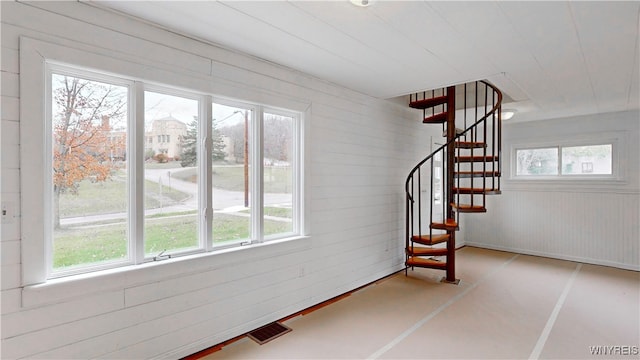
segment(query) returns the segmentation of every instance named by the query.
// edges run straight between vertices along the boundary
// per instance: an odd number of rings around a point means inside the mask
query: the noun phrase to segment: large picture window
[[[274,109],[256,104],[216,100],[210,95],[141,81],[63,65],[49,64],[46,68],[47,130],[50,143],[47,147],[46,187],[43,200],[46,218],[44,236],[48,279],[171,258],[233,246],[239,246],[300,235],[300,114],[293,111]]]

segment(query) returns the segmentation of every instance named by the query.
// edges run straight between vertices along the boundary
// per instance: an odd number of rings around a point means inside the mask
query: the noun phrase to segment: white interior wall
[[[370,282],[403,268],[404,198],[403,187],[406,173],[428,150],[431,131],[420,124],[419,114],[401,105],[375,99],[255,58],[193,40],[78,2],[42,2],[28,3],[2,2],[2,121],[2,202],[14,207],[9,223],[2,224],[2,294],[2,358],[175,358],[190,354]],[[172,260],[70,282],[58,281],[53,284],[22,288],[21,250],[24,231],[30,220],[19,216],[29,212],[21,207],[21,181],[20,164],[31,160],[20,157],[20,138],[28,138],[28,134],[20,134],[20,91],[19,60],[19,36],[77,48],[88,48],[158,68],[169,68],[222,85],[212,87],[223,92],[218,95],[260,102],[263,94],[273,94],[296,103],[309,103],[306,140],[308,239],[239,249],[215,255]]]
[[[2,202],[11,209],[9,221],[2,224],[1,253],[2,358],[111,358],[180,357],[227,339],[401,269],[404,226],[404,182],[407,171],[427,153],[431,136],[440,137],[440,128],[420,125],[420,115],[398,104],[380,101],[257,59],[186,38],[76,2],[56,3],[23,3],[1,2],[2,30],[1,87]],[[222,95],[260,102],[261,94],[269,93],[311,105],[307,140],[308,196],[310,238],[299,241],[231,251],[223,254],[142,267],[134,271],[48,287],[23,289],[21,274],[22,223],[21,194],[20,161],[20,134],[19,39],[20,35],[69,46],[96,46],[124,57],[159,66],[175,66],[184,72],[221,82]],[[580,128],[593,132],[617,130],[627,133],[625,182],[597,186],[577,187],[520,184],[503,179],[503,195],[489,197],[488,214],[463,214],[457,239],[475,245],[638,269],[638,153],[638,112],[529,123],[505,124],[504,149],[519,138],[543,138],[549,134],[575,135]]]
[[[639,231],[640,215],[640,146],[640,114],[636,111],[612,113],[542,121],[517,123],[505,122],[503,137],[503,191],[501,195],[487,197],[487,214],[464,214],[463,228],[467,245],[477,246],[618,267],[627,269],[640,270],[640,235]],[[609,137],[611,133],[622,138],[620,151],[621,179],[616,181],[532,181],[511,179],[510,157],[513,146],[517,144],[542,144],[559,140],[588,138],[597,139]]]

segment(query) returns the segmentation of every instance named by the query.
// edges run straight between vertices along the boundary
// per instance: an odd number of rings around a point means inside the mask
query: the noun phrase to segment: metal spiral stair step
[[[438,222],[434,222],[430,224],[430,228],[432,229],[443,230],[458,230],[459,228],[457,222],[453,219],[447,219],[442,223]]]
[[[421,109],[426,109],[434,107],[440,105],[446,104],[448,98],[445,94],[444,96],[441,96],[424,99],[420,100],[416,100],[409,103],[410,108]]]
[[[424,256],[428,257],[437,256],[447,256],[447,249],[445,248],[418,247],[415,246],[411,246],[405,250],[408,256]]]
[[[487,212],[487,210],[484,206],[480,205],[461,204],[457,204],[453,203],[451,204],[455,211],[462,213],[482,213]]]
[[[455,158],[455,162],[472,162],[476,163],[487,162],[493,162],[498,160],[498,155],[488,155],[484,156],[456,156]]]
[[[458,194],[479,195],[485,194],[486,195],[494,195],[501,194],[501,190],[493,188],[458,188],[454,187],[453,192]]]
[[[415,235],[411,237],[412,241],[423,245],[427,245],[429,246],[445,242],[451,237],[447,234],[435,234],[433,235]]]
[[[424,118],[423,123],[430,124],[440,124],[446,122],[448,116],[448,112],[442,112],[431,116],[427,117]]]
[[[419,257],[409,257],[404,264],[408,267],[415,267],[430,268],[442,270],[445,270],[447,266],[447,263],[432,259],[427,259]]]
[[[454,172],[454,177],[460,178],[483,177],[488,177],[486,178],[495,177],[500,177],[501,173],[498,171],[456,171],[458,172]]]
[[[455,141],[454,144],[456,148],[467,149],[482,148],[486,148],[487,144],[483,142],[479,142],[459,141]]]

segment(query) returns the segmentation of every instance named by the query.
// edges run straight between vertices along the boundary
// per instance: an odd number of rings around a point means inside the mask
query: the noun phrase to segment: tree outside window
[[[296,213],[297,169],[299,118],[289,112],[273,113],[258,105],[227,106],[211,102],[212,97],[158,86],[151,87],[143,92],[145,105],[144,118],[134,119],[128,103],[134,82],[114,76],[50,64],[47,68],[48,81],[46,130],[50,135],[45,152],[50,166],[43,173],[48,182],[45,192],[43,251],[47,253],[47,278],[60,277],[199,252],[295,235],[299,227]],[[203,139],[211,133],[209,161],[200,161]],[[144,131],[131,140],[129,123],[144,121]],[[140,144],[144,153],[130,159],[127,152],[129,144]],[[205,181],[210,189],[202,193],[199,183]],[[205,125],[199,118],[204,114],[211,114]],[[211,178],[198,178],[211,172]],[[212,217],[202,215],[212,210]],[[204,170],[204,164],[213,164]]]
[[[516,176],[564,176],[583,175],[587,176],[600,175],[613,175],[613,145],[610,143],[599,145],[560,146],[545,148],[516,149]]]
[[[51,77],[52,89],[52,163],[53,197],[52,201],[53,235],[53,268],[73,266],[86,261],[95,262],[126,258],[126,232],[123,228],[114,238],[103,241],[97,228],[85,241],[91,244],[84,249],[86,255],[79,257],[71,254],[64,248],[74,246],[77,234],[84,231],[79,227],[92,219],[99,221],[108,218],[118,218],[127,212],[126,150],[127,130],[126,122],[128,108],[127,99],[128,91],[126,87],[63,74],[54,73]]]

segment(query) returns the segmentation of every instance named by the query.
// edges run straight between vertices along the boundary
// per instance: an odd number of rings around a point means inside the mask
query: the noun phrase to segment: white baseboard
[[[466,242],[465,245],[481,248],[510,252],[528,255],[538,256],[571,261],[589,264],[606,266],[635,271],[640,271],[640,265],[636,264],[631,264],[621,263],[597,259],[579,257],[562,254],[547,253],[525,249],[514,248],[474,242]]]

